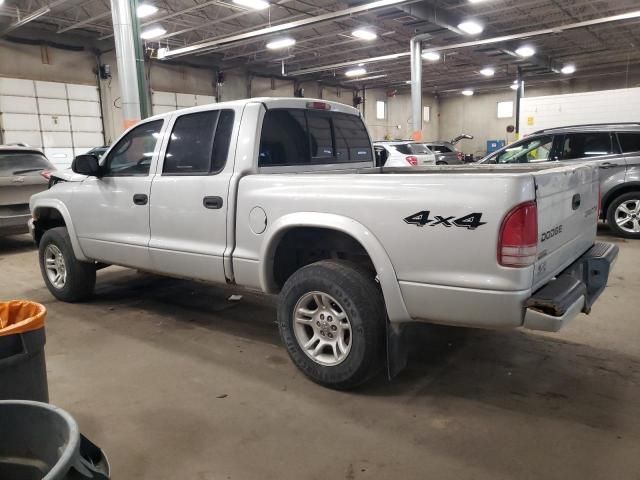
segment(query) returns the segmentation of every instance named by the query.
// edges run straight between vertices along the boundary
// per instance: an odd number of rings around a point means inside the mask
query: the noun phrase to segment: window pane
[[[119,141],[109,155],[105,163],[105,175],[112,176],[121,176],[148,175],[151,162],[158,138],[163,124],[163,119],[151,122],[145,123],[135,128]]]
[[[263,122],[259,154],[259,166],[293,165],[310,163],[310,152],[304,110],[290,109],[267,110]]]
[[[451,149],[443,145],[427,145],[430,150],[437,153],[451,153],[452,151]]]
[[[618,135],[622,149],[623,154],[624,153],[636,152],[640,151],[640,133],[619,133]]]
[[[396,149],[399,153],[406,155],[410,155],[414,153],[415,152],[412,152],[408,145],[404,144],[400,144],[402,145],[393,145],[392,147]]]
[[[376,119],[385,119],[385,108],[386,106],[384,101],[377,101],[376,104]]]
[[[226,164],[230,145],[234,122],[234,110],[222,110],[219,117],[214,140],[212,159],[212,164],[209,172],[218,172],[222,170]]]
[[[532,163],[548,161],[553,141],[553,137],[541,137],[533,139],[519,142],[507,148],[495,158],[497,163]]]
[[[497,107],[497,118],[513,118],[514,101],[506,101],[504,102],[498,102]]]
[[[181,115],[175,122],[168,145],[163,170],[165,174],[204,174],[209,173],[212,153],[214,132],[219,115],[219,111],[208,111],[191,114]]]
[[[423,106],[423,122],[426,123],[430,122],[430,106]]]
[[[354,115],[337,113],[332,115],[336,144],[336,157],[339,162],[363,162],[372,160],[372,155],[370,139],[366,129],[361,119]]]
[[[331,121],[329,116],[321,114],[317,112],[307,112],[307,121],[309,132],[312,159],[332,158],[334,155],[331,128]]]
[[[609,133],[580,133],[578,134],[569,134],[565,136],[563,147],[563,159],[577,159],[586,157],[604,155],[612,153],[611,139]]]
[[[44,170],[53,170],[54,168],[43,155],[30,152],[2,152],[0,155],[0,176],[9,176],[18,175],[22,176],[33,175],[37,175]]]
[[[423,144],[417,143],[413,144],[408,145],[410,151],[414,154],[430,154],[431,152],[427,146]]]

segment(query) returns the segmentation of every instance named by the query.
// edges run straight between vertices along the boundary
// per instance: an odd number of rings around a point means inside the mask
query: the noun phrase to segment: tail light
[[[457,151],[456,152],[457,158],[459,161],[463,161],[464,157],[464,156],[463,152]]]
[[[531,201],[518,205],[507,214],[502,223],[499,234],[497,255],[499,264],[503,266],[519,268],[526,267],[534,264],[537,256],[538,225],[537,210],[537,206],[535,202]]]
[[[406,156],[406,160],[409,164],[413,166],[417,166],[418,160],[416,156]]]
[[[44,170],[40,172],[40,175],[47,180],[50,180],[52,172],[48,170]]]

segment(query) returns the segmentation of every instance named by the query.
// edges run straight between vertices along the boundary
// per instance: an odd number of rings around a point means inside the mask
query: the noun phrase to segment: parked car
[[[201,106],[154,116],[129,129],[100,160],[91,155],[77,156],[72,167],[76,175],[31,198],[32,231],[39,250],[40,267],[46,287],[59,300],[73,302],[89,299],[95,287],[97,267],[114,264],[165,275],[211,282],[278,294],[278,326],[284,344],[295,365],[314,381],[333,388],[351,388],[367,380],[385,365],[391,376],[405,365],[402,326],[411,321],[490,328],[524,328],[555,331],[580,312],[587,313],[606,285],[610,266],[618,254],[616,245],[595,242],[598,200],[598,172],[589,165],[525,165],[453,167],[374,168],[373,146],[357,109],[339,103],[299,98],[256,98]]]
[[[29,201],[31,195],[47,189],[49,175],[55,168],[45,157],[41,151],[30,147],[16,146],[0,146],[0,236],[27,233],[28,229],[27,223],[30,218]]]
[[[628,238],[640,238],[640,123],[621,124],[581,125],[541,130],[484,158],[481,163],[511,164],[516,163],[544,163],[575,164],[587,161],[598,166],[600,173],[600,183],[602,199],[601,217],[616,235]]]
[[[429,141],[424,144],[436,155],[436,165],[454,165],[466,163],[464,153],[456,149],[455,145],[462,139],[473,139],[473,135],[463,134],[449,141]]]
[[[423,144],[412,141],[393,141],[391,142],[374,142],[374,148],[377,165],[388,167],[407,167],[414,166],[435,165],[436,161],[436,157],[430,149]]]

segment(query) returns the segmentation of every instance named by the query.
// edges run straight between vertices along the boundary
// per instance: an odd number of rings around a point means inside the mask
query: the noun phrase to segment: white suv
[[[431,165],[436,165],[436,156],[427,146],[422,143],[418,143],[411,141],[396,141],[394,142],[375,142],[374,145],[377,166],[394,167],[405,167]]]

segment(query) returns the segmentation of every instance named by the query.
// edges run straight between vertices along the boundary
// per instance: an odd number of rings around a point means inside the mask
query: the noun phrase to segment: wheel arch
[[[621,195],[631,192],[636,191],[640,192],[640,181],[633,181],[631,182],[626,182],[616,186],[610,190],[604,195],[602,199],[602,203],[601,218],[606,219],[608,210],[611,204],[615,199]]]
[[[80,246],[70,214],[65,204],[57,199],[48,199],[39,202],[32,207],[32,213],[34,220],[34,239],[38,245],[40,240],[46,230],[59,226],[63,226],[67,228],[71,242],[75,257],[81,261],[87,261],[89,260],[84,254]],[[62,224],[57,220],[61,218]]]
[[[367,254],[372,263],[379,280],[385,302],[387,313],[391,322],[405,322],[410,320],[400,289],[395,270],[387,253],[376,237],[365,226],[353,219],[339,215],[315,212],[298,212],[278,218],[267,231],[268,236],[263,243],[260,255],[260,264],[259,268],[260,284],[263,290],[268,293],[276,293],[280,290],[274,277],[276,253],[279,245],[287,233],[293,230],[307,228],[329,231],[339,232],[348,236],[360,245]]]

